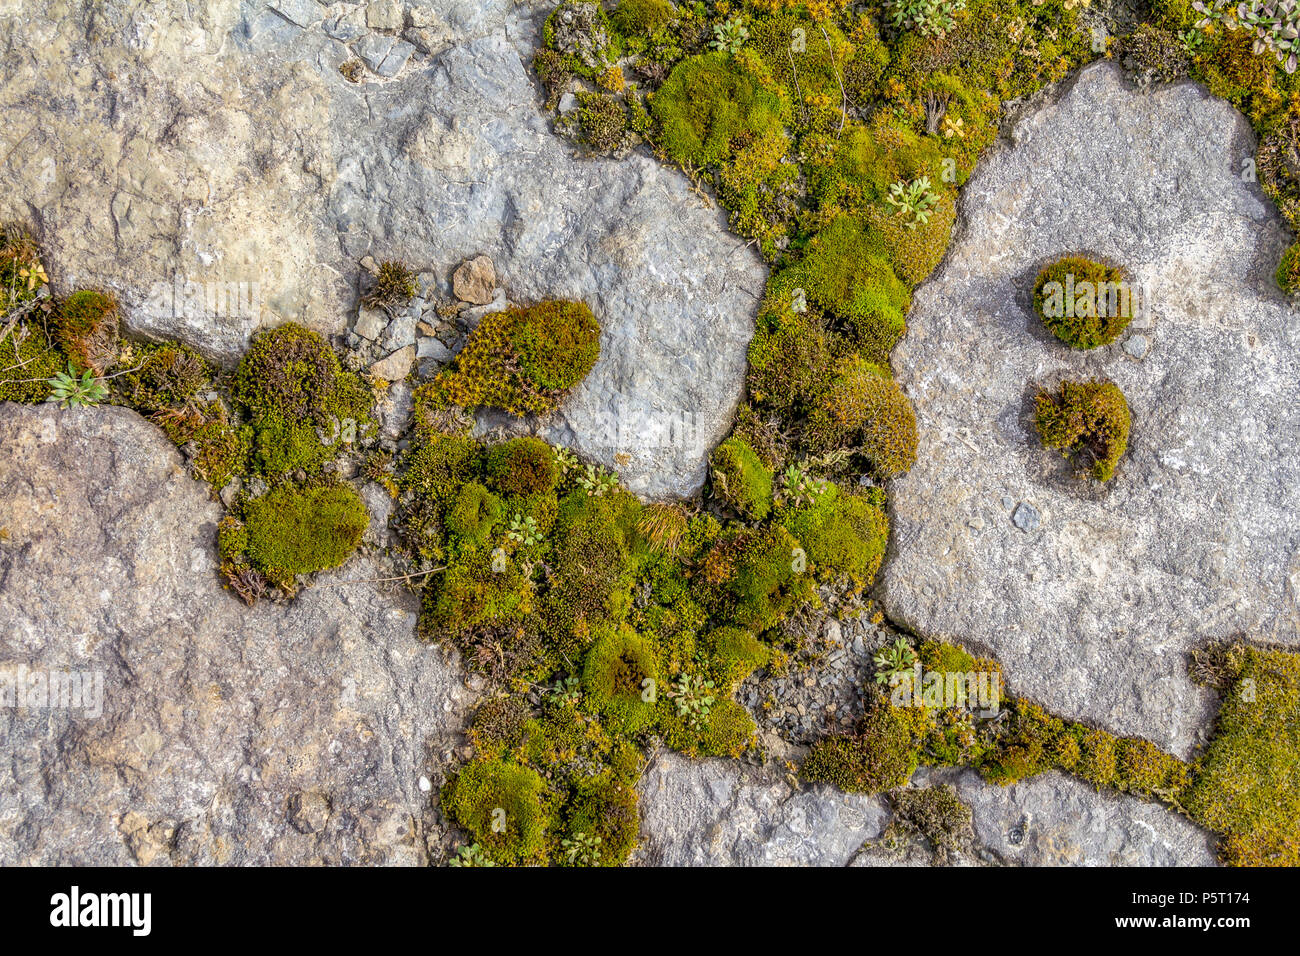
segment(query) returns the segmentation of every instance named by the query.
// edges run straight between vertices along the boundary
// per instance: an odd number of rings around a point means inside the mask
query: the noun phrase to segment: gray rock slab
[[[841,866],[847,864],[865,841],[879,836],[886,822],[886,811],[880,798],[845,794],[824,786],[796,790],[774,772],[723,760],[694,761],[673,753],[661,753],[649,765],[640,784],[642,831],[636,859],[645,865],[668,866],[704,865],[719,866]]]
[[[214,537],[221,510],[185,470],[179,454],[157,429],[132,412],[114,408],[63,410],[0,403],[0,523],[9,532],[0,549],[0,667],[95,673],[102,679],[102,712],[31,707],[0,710],[0,864],[425,864],[441,833],[433,796],[419,788],[421,776],[439,782],[471,700],[458,664],[414,638],[418,601],[402,592],[340,583],[379,576],[371,561],[357,557],[289,604],[246,606],[217,583]]]
[[[1084,71],[1059,99],[1022,119],[1010,133],[1010,143],[986,157],[962,192],[962,224],[938,273],[917,291],[906,337],[892,356],[895,372],[917,411],[920,445],[917,467],[891,486],[893,545],[883,573],[883,601],[889,616],[922,633],[971,640],[997,654],[1013,687],[1066,717],[1089,719],[1114,732],[1145,736],[1186,758],[1211,723],[1211,696],[1186,678],[1186,652],[1206,640],[1245,633],[1257,639],[1296,644],[1300,579],[1300,513],[1294,495],[1300,469],[1300,319],[1270,280],[1288,237],[1257,185],[1239,174],[1255,147],[1244,118],[1191,83],[1142,94],[1124,86],[1117,69],[1101,64]],[[1136,363],[1118,342],[1088,353],[1068,349],[1043,329],[1030,306],[1034,278],[1046,260],[1077,250],[1122,263],[1148,295],[1159,344]],[[1129,449],[1112,482],[1101,488],[1073,479],[1059,454],[1043,449],[1031,424],[1034,387],[1061,377],[1111,379],[1122,387],[1134,417]],[[1011,509],[1027,499],[1042,516],[1038,529],[1026,534],[1013,524]]]
[[[355,312],[360,258],[401,259],[416,270],[445,276],[468,255],[488,254],[512,302],[564,297],[586,300],[604,327],[601,362],[546,427],[556,437],[621,472],[629,488],[650,497],[690,495],[703,483],[707,454],[726,432],[742,387],[747,346],[766,271],[758,256],[728,232],[723,214],[691,192],[686,178],[642,154],[623,162],[583,159],[551,132],[527,66],[548,2],[447,2],[406,4],[412,24],[440,31],[439,54],[412,58],[396,80],[353,85],[337,72],[341,47],[322,24],[303,30],[261,5],[161,0],[149,4],[150,43],[138,44],[135,2],[106,0],[92,24],[25,1],[22,16],[0,18],[0,46],[13,52],[0,65],[0,219],[19,218],[36,225],[59,283],[109,287],[123,300],[128,324],[139,333],[180,338],[229,364],[257,329],[293,319],[330,334],[342,332]],[[203,290],[244,283],[248,308],[233,308],[204,294],[182,300],[167,291],[177,277]],[[373,33],[353,41],[382,69],[391,57],[367,45],[409,43]],[[341,9],[321,6],[336,34]]]

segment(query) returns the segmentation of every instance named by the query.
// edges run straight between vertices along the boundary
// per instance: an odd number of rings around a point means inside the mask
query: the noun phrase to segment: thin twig
[[[819,22],[818,26],[821,33],[827,46],[831,61],[842,95],[841,121],[837,130],[837,135],[842,132],[846,120],[847,108],[847,95],[828,35],[823,26]]]
[[[383,578],[342,581],[316,585],[316,587],[334,587],[346,585],[369,584],[385,583],[410,580],[428,575],[438,571],[446,570],[446,566],[429,569],[421,572],[414,572],[410,574]]]
[[[792,69],[792,74],[800,102],[804,122],[807,123],[808,119],[807,109],[797,74],[797,68],[793,60],[792,54],[789,46],[787,43],[785,50]]]

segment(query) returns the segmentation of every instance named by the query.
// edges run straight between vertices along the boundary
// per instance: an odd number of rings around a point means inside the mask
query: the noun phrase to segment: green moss
[[[936,785],[926,787],[901,789],[891,795],[894,817],[890,825],[890,830],[915,833],[923,837],[935,848],[952,848],[957,846],[962,836],[970,831],[973,817],[971,809],[962,802],[951,785]]]
[[[417,287],[414,273],[401,262],[389,260],[380,264],[369,289],[361,300],[367,308],[374,309],[405,304],[417,293]]]
[[[711,457],[712,494],[744,516],[756,520],[763,520],[772,508],[772,471],[762,463],[749,445],[739,438],[731,437],[720,444]]]
[[[0,401],[9,401],[31,403],[44,401],[48,397],[50,390],[46,380],[66,369],[67,359],[58,346],[46,332],[44,324],[36,321],[18,321],[0,341]],[[7,322],[0,321],[0,334],[6,330]]]
[[[527,701],[519,696],[494,696],[482,702],[475,713],[469,729],[469,735],[478,755],[492,759],[500,758],[522,746],[529,714]]]
[[[1184,762],[1165,752],[1149,741],[1138,738],[1121,738],[1116,743],[1116,784],[1120,789],[1144,795],[1175,798],[1187,784],[1189,768]]]
[[[710,662],[710,677],[723,692],[730,692],[759,668],[767,665],[770,659],[770,650],[751,632],[733,627],[719,627],[709,632],[701,641]]]
[[[730,157],[735,143],[779,133],[790,107],[786,95],[762,69],[761,63],[754,58],[731,57],[723,53],[711,53],[688,58],[677,65],[662,86],[649,97],[650,109],[658,124],[657,141],[669,158],[689,168],[712,165]]]
[[[527,308],[513,308],[486,315],[449,368],[440,373],[433,386],[440,402],[468,409],[483,406],[495,407],[516,415],[551,412],[562,395],[585,377],[599,356],[599,326],[587,305],[579,302],[549,301]]]
[[[747,386],[751,399],[758,408],[769,411],[783,421],[793,422],[801,418],[825,389],[827,379],[831,376],[836,356],[842,350],[835,338],[827,334],[818,317],[808,311],[796,312],[788,307],[789,299],[780,305],[771,301],[770,292],[759,318],[759,325],[749,347]]]
[[[535,589],[532,581],[513,560],[502,561],[502,556],[480,549],[460,556],[441,574],[432,576],[424,592],[424,613],[420,624],[421,634],[427,638],[445,635],[455,639],[471,636],[477,629],[524,623],[535,609]],[[519,663],[523,668],[532,665],[531,659]]]
[[[530,768],[497,760],[474,760],[463,767],[442,789],[442,805],[448,816],[472,835],[473,839],[498,863],[515,865],[544,862],[548,848],[548,840],[556,829],[552,800],[541,777]]]
[[[1227,100],[1249,114],[1254,100],[1267,97],[1274,92],[1274,78],[1279,72],[1272,54],[1255,52],[1252,31],[1220,29],[1209,35],[1195,59],[1198,75],[1214,96]]]
[[[930,671],[966,673],[976,671],[980,663],[975,657],[963,648],[944,641],[927,639],[922,641],[918,650],[920,660],[925,670]]]
[[[805,440],[811,449],[822,452],[851,447],[864,458],[878,478],[888,478],[908,471],[915,462],[918,437],[915,415],[910,403],[897,384],[884,369],[867,362],[858,355],[851,355],[840,363],[835,377],[808,417]]]
[[[617,152],[627,145],[630,118],[621,97],[605,93],[581,91],[576,94],[578,108],[566,117],[566,121],[572,116],[573,130],[578,141],[597,153],[611,154]]]
[[[101,376],[116,360],[119,322],[118,303],[112,295],[94,290],[79,290],[60,302],[54,315],[55,336],[64,352],[79,370],[89,370]]]
[[[654,648],[651,642],[627,628],[613,628],[598,637],[587,654],[583,667],[582,686],[589,706],[605,718],[609,726],[623,733],[636,733],[652,726],[656,716],[655,702],[664,689],[659,687],[659,670]]]
[[[336,354],[319,334],[293,322],[256,335],[238,368],[232,386],[233,397],[257,427],[270,422],[309,422],[331,433],[344,418],[355,422],[359,430],[373,423],[371,393],[358,376],[342,369]]]
[[[269,477],[277,477],[299,469],[315,471],[335,451],[320,441],[316,428],[310,421],[292,421],[272,417],[254,432],[253,462],[257,470]]]
[[[612,31],[609,19],[600,4],[582,0],[561,0],[543,24],[542,39],[545,46],[563,54],[566,67],[573,73],[592,79],[609,65],[615,63],[622,54],[621,38]]]
[[[213,372],[211,364],[192,348],[178,343],[161,343],[133,346],[136,356],[132,364],[135,368],[118,377],[115,381],[125,400],[131,405],[146,414],[154,414],[175,408],[193,405],[203,393],[211,389]]]
[[[643,507],[637,521],[637,530],[652,551],[672,556],[678,553],[688,532],[689,518],[684,509],[679,505],[663,503],[651,503]]]
[[[579,834],[598,839],[597,855],[592,865],[616,866],[622,863],[636,846],[640,827],[636,789],[627,782],[617,777],[581,793],[575,801],[566,829],[571,840]],[[561,863],[568,863],[566,855],[561,851]]]
[[[905,315],[910,303],[910,295],[887,260],[880,254],[881,244],[868,235],[861,222],[851,217],[842,216],[835,219],[812,240],[803,260],[771,277],[765,297],[764,311],[803,306],[811,308],[829,324],[843,331],[855,346],[877,361],[883,361],[905,331]]]
[[[1295,295],[1300,289],[1300,243],[1293,243],[1284,253],[1275,272],[1275,278],[1280,288],[1289,295]]]
[[[1142,76],[1169,82],[1187,77],[1191,66],[1190,58],[1176,30],[1143,23],[1123,41],[1125,63]]]
[[[823,208],[851,214],[861,214],[874,207],[883,205],[893,183],[927,178],[936,184],[941,182],[944,155],[938,140],[919,135],[890,115],[881,113],[869,126],[857,125],[847,128],[835,144],[830,163],[812,168],[810,188]]]
[[[677,18],[677,10],[669,0],[621,0],[609,16],[610,25],[624,37],[649,37]]]
[[[272,479],[300,470],[312,475],[319,474],[322,465],[345,449],[346,445],[374,432],[373,394],[356,374],[343,370],[336,354],[320,335],[296,324],[289,323],[256,336],[235,373],[231,391],[237,407],[250,420],[251,433],[241,441],[251,449],[250,466]],[[239,462],[239,441],[230,431],[220,431],[210,451],[233,468]],[[225,470],[214,465],[213,471]]]
[[[596,629],[609,622],[624,619],[631,604],[631,591],[639,558],[636,526],[640,508],[634,497],[625,492],[591,497],[578,489],[561,499],[553,535],[555,542],[555,577],[546,598],[546,615],[552,635],[564,645],[585,646]]]
[[[924,709],[894,707],[878,700],[871,704],[855,734],[825,737],[814,743],[800,771],[803,778],[812,783],[827,782],[847,792],[874,793],[899,787],[906,783],[920,761],[920,745],[927,719]]]
[[[698,725],[669,706],[665,707],[661,722],[664,741],[672,748],[694,758],[717,757],[738,757],[752,742],[755,732],[755,725],[747,710],[734,700],[722,698],[714,701],[707,715]]]
[[[1237,646],[1226,655],[1224,690],[1212,739],[1196,763],[1194,777],[1183,801],[1192,818],[1224,837],[1220,849],[1225,862],[1236,865],[1300,866],[1300,654],[1282,650]]]
[[[489,542],[493,533],[500,525],[504,510],[499,498],[478,482],[469,482],[461,487],[448,509],[445,519],[445,527],[462,548],[478,548]]]
[[[250,502],[245,513],[248,558],[253,565],[280,586],[291,587],[294,576],[337,567],[356,549],[368,524],[368,511],[357,493],[346,485],[306,488],[281,486]]]
[[[1115,784],[1118,767],[1116,741],[1112,735],[1100,730],[1087,730],[1080,738],[1080,758],[1075,772],[1084,779],[1099,787]]]
[[[485,471],[490,484],[502,494],[524,496],[554,492],[559,476],[554,455],[546,442],[530,437],[518,437],[489,448],[485,456]]]
[[[756,51],[776,82],[790,95],[793,103],[791,118],[795,125],[806,128],[824,128],[839,123],[842,96],[840,84],[847,70],[845,60],[851,57],[857,65],[855,76],[860,90],[871,83],[872,71],[878,77],[887,55],[878,39],[872,44],[866,33],[860,34],[861,44],[850,45],[838,26],[831,20],[815,20],[800,10],[781,10],[764,17],[751,18],[749,46]]]
[[[247,551],[248,543],[248,535],[243,523],[233,516],[227,515],[221,521],[218,526],[218,550],[223,560],[230,560],[239,557]]]
[[[1035,424],[1044,445],[1080,459],[1085,473],[1102,482],[1110,480],[1120,459],[1126,451],[1131,419],[1127,403],[1121,390],[1114,384],[1093,382],[1063,382],[1057,397],[1045,391],[1039,393],[1035,401]]]
[[[404,491],[441,501],[450,501],[462,485],[476,476],[480,463],[481,455],[478,443],[471,439],[460,435],[439,433],[427,433],[405,461],[406,467],[399,480],[399,484]]]
[[[1090,349],[1111,343],[1122,333],[1131,320],[1135,305],[1127,293],[1128,287],[1126,276],[1122,269],[1079,256],[1065,256],[1047,265],[1039,272],[1034,289],[1034,310],[1047,328],[1060,340],[1073,348]]]
[[[1022,698],[1015,698],[1008,702],[1009,720],[994,750],[987,755],[979,767],[981,774],[992,783],[1007,785],[1053,768],[1052,755],[1060,738],[1071,732],[1060,719],[1052,716],[1036,704]]]
[[[812,575],[808,573],[806,553],[798,541],[783,527],[778,525],[754,529],[734,529],[721,536],[704,558],[703,572],[706,585],[705,600],[718,618],[743,629],[760,632],[774,626],[791,610],[809,600],[812,594]]]
[[[568,88],[573,78],[573,74],[564,56],[556,51],[544,48],[538,50],[534,56],[533,67],[546,94],[545,107],[550,110],[556,109],[562,95]]]
[[[803,547],[815,573],[821,578],[846,578],[856,589],[870,584],[881,564],[888,539],[888,518],[867,496],[844,492],[832,484],[810,504],[789,511],[781,521]]]

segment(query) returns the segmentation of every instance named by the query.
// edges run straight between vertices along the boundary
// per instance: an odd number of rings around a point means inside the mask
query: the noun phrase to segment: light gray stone
[[[394,316],[387,326],[382,339],[383,348],[390,350],[397,350],[416,343],[416,326],[418,319],[418,312],[413,304]]]
[[[326,12],[316,0],[272,0],[269,6],[289,21],[301,27],[309,27],[321,22]]]
[[[963,224],[937,274],[917,291],[907,334],[892,358],[897,376],[916,409],[921,440],[917,466],[891,486],[892,550],[883,572],[883,603],[890,617],[923,634],[979,641],[1000,659],[1010,685],[1065,717],[1090,719],[1116,734],[1142,735],[1186,758],[1212,721],[1211,694],[1187,678],[1187,651],[1209,639],[1237,635],[1296,644],[1300,574],[1300,516],[1291,492],[1300,478],[1300,319],[1269,278],[1289,240],[1268,200],[1236,173],[1255,148],[1243,117],[1190,83],[1140,94],[1125,87],[1116,68],[1100,64],[1085,70],[1056,103],[1024,117],[1010,132],[1012,142],[985,158],[962,193]],[[1122,263],[1147,290],[1160,326],[1160,348],[1134,363],[1118,344],[1085,353],[1066,348],[1044,330],[1030,308],[1034,276],[1048,258],[1083,250]],[[1059,453],[1042,448],[1032,425],[1033,387],[1062,377],[1111,379],[1123,388],[1134,418],[1129,448],[1115,478],[1103,488],[1074,478]],[[973,536],[961,529],[979,503],[1010,495],[1033,502],[1050,519],[1031,535],[1005,521]]]
[[[387,327],[389,320],[389,314],[384,309],[369,309],[363,306],[358,309],[358,316],[353,329],[359,336],[371,341],[378,340]]]
[[[665,751],[650,763],[639,786],[643,828],[636,859],[644,865],[667,866],[705,865],[716,866],[843,866],[851,860],[864,841],[878,837],[886,822],[886,811],[880,798],[845,794],[823,785],[796,790],[777,773],[723,760],[696,761]]]
[[[371,373],[378,378],[390,382],[400,381],[408,375],[414,363],[416,356],[415,346],[404,347],[392,353],[383,359],[372,364],[370,368]]]
[[[395,77],[407,63],[415,48],[410,42],[382,34],[372,33],[363,37],[354,44],[353,48],[359,58],[377,75],[387,78]]]
[[[0,666],[100,672],[104,704],[98,718],[76,709],[3,708],[0,716],[0,864],[426,864],[442,835],[433,797],[418,786],[421,775],[440,784],[472,699],[458,664],[414,637],[418,600],[401,589],[343,582],[379,577],[375,564],[363,555],[323,578],[291,604],[247,606],[218,585],[214,537],[221,510],[188,474],[178,453],[156,428],[132,412],[114,408],[69,410],[0,403],[0,524],[9,534],[0,544]]]
[[[1041,516],[1037,509],[1027,502],[1020,502],[1013,511],[1011,517],[1012,522],[1020,531],[1031,532],[1037,529],[1040,523]]]
[[[1129,337],[1123,344],[1125,352],[1137,359],[1142,359],[1146,354],[1150,347],[1150,339],[1144,335],[1136,334]]]
[[[982,857],[1002,863],[1031,866],[1210,866],[1216,862],[1212,835],[1160,805],[1125,794],[1098,791],[1079,779],[1052,772],[1002,787],[987,784],[974,771],[922,770],[913,777],[915,786],[944,782],[954,785],[960,799],[972,809],[975,842]]]
[[[417,347],[417,359],[432,359],[439,362],[446,362],[450,360],[453,354],[450,348],[435,337],[423,337],[418,340]]]
[[[405,15],[404,4],[399,0],[370,0],[365,7],[366,24],[372,29],[379,30],[396,31],[402,29],[405,23]]]

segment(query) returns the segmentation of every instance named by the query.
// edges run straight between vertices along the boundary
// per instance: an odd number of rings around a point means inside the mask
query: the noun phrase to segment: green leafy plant
[[[940,37],[944,36],[954,25],[954,14],[965,9],[965,0],[887,0],[885,7],[893,25],[898,28],[914,30],[922,35]]]
[[[704,728],[716,699],[714,681],[701,679],[698,675],[683,674],[678,677],[669,693],[676,706],[678,715],[685,718],[693,730],[699,731]]]
[[[1195,28],[1191,28],[1178,34],[1181,46],[1184,52],[1189,55],[1193,55],[1201,50],[1204,44],[1204,34]]]
[[[917,660],[917,654],[904,639],[898,637],[893,644],[884,648],[872,658],[876,668],[876,681],[880,684],[888,684],[896,677],[911,671]]]
[[[886,204],[894,208],[897,215],[903,218],[908,229],[915,229],[919,226],[928,223],[932,210],[940,202],[940,195],[933,187],[928,177],[921,177],[909,183],[902,181],[893,183],[890,187],[890,193],[885,198]]]
[[[541,542],[543,537],[533,516],[526,516],[516,513],[511,519],[510,527],[508,531],[508,536],[510,540],[525,547],[531,547]]]
[[[1202,31],[1212,23],[1219,23],[1229,30],[1241,28],[1254,36],[1253,50],[1257,54],[1271,52],[1287,73],[1294,73],[1297,67],[1297,54],[1300,50],[1300,4],[1295,0],[1253,0],[1234,4],[1226,0],[1212,0],[1210,4],[1197,0],[1190,6],[1203,17],[1194,25]]]
[[[59,403],[62,408],[97,405],[107,397],[107,387],[88,370],[79,374],[73,364],[69,363],[67,372],[60,371],[47,381],[51,391],[46,401]]]
[[[566,838],[561,841],[561,845],[565,862],[571,866],[596,866],[600,864],[602,838],[598,835],[589,835],[584,832],[576,832],[572,838]]]
[[[570,675],[556,682],[548,691],[548,700],[555,704],[577,706],[582,700],[581,680],[575,675]]]
[[[457,855],[448,860],[448,865],[452,867],[493,867],[497,866],[492,860],[488,858],[479,844],[460,845],[457,849]]]
[[[563,477],[567,477],[572,473],[578,471],[580,464],[575,454],[570,450],[563,446],[554,446],[552,450],[554,455],[555,462]]]
[[[577,484],[590,496],[597,497],[613,492],[619,485],[617,476],[596,465],[588,464],[583,472],[578,475],[576,479]]]
[[[780,477],[778,496],[781,503],[791,507],[798,507],[814,503],[827,488],[827,482],[810,474],[808,470],[808,461],[788,465]]]
[[[749,30],[741,18],[735,17],[728,20],[714,24],[714,37],[709,44],[712,49],[734,55],[745,45],[749,38]]]

